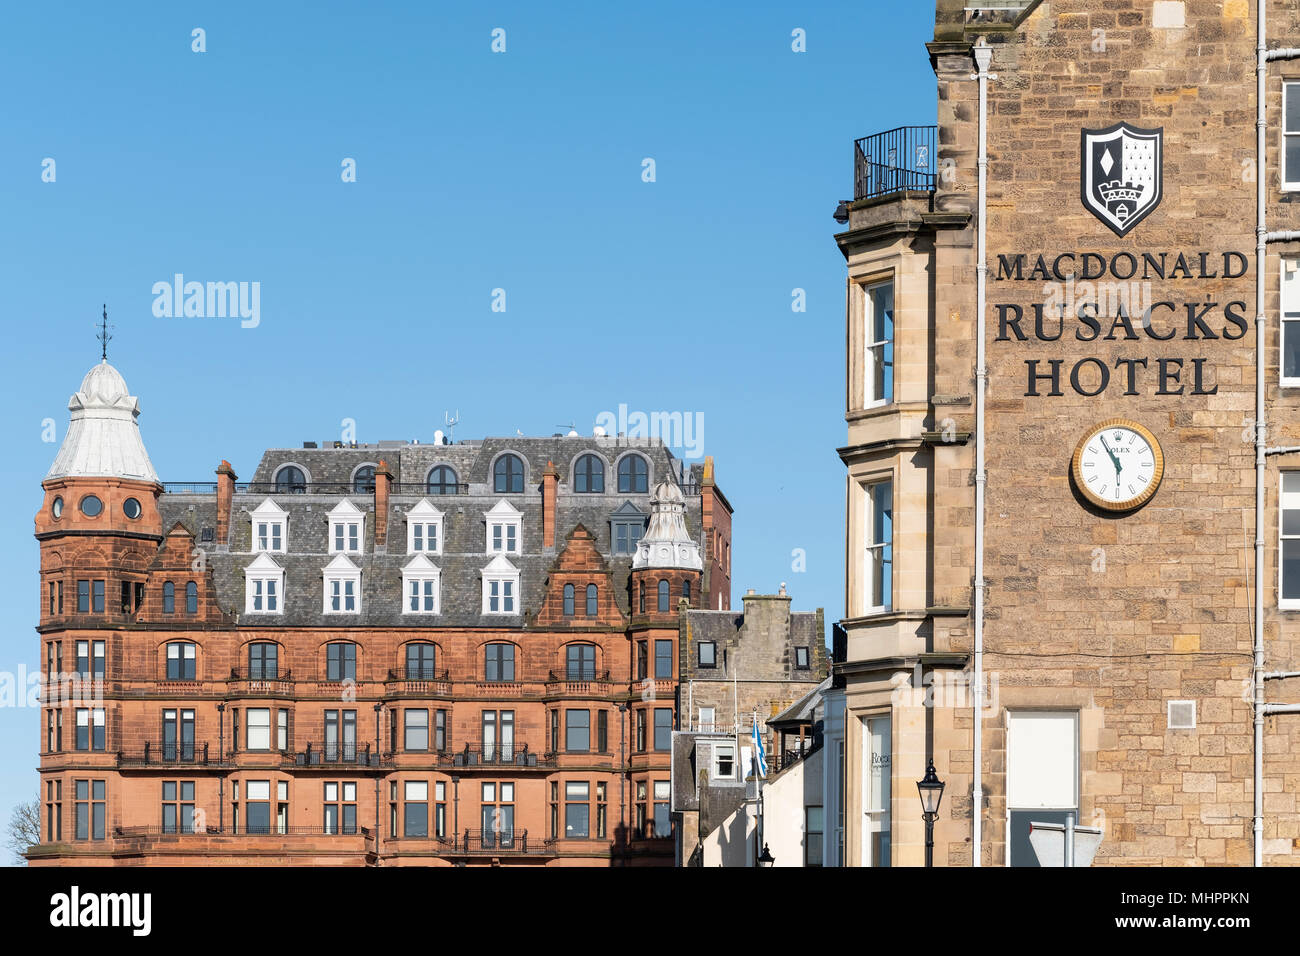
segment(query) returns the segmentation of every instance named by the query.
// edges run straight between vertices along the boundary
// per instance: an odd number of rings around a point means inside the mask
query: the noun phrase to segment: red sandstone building
[[[215,485],[165,485],[158,480],[137,429],[138,403],[106,360],[91,370],[70,402],[71,425],[48,476],[34,530],[40,543],[40,641],[47,674],[40,752],[43,840],[27,854],[31,864],[667,865],[675,855],[669,813],[671,731],[677,727],[681,606],[727,609],[730,601],[730,505],[714,484],[711,462],[686,468],[660,442],[603,436],[315,447],[267,451],[246,484],[222,461]]]

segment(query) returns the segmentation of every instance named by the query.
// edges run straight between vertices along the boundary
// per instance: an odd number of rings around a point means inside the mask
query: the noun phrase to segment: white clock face
[[[1088,497],[1101,506],[1116,509],[1140,504],[1153,494],[1162,474],[1163,462],[1159,448],[1143,431],[1125,424],[1113,423],[1095,429],[1083,438],[1076,453],[1076,481]]]

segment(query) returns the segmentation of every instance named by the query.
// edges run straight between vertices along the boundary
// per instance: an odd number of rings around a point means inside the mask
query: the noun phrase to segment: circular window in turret
[[[56,496],[51,505],[51,512],[54,519],[60,519],[63,512],[63,500],[61,496]]]
[[[132,497],[125,500],[123,504],[123,511],[127,518],[132,519],[136,519],[140,517],[142,509],[139,501]]]
[[[82,513],[88,517],[94,517],[99,515],[102,510],[102,502],[96,495],[87,495],[81,499],[80,506]]]

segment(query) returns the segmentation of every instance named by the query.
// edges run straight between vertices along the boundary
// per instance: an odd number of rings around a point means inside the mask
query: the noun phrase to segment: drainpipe
[[[219,758],[220,771],[218,779],[219,783],[219,832],[224,832],[224,784],[226,776],[224,746],[224,719],[225,703],[220,701],[217,705],[219,724]]]
[[[1257,0],[1257,148],[1256,341],[1256,485],[1255,594],[1253,689],[1254,768],[1253,865],[1262,867],[1263,802],[1262,797],[1264,716],[1271,713],[1300,713],[1300,705],[1265,704],[1264,681],[1285,675],[1264,673],[1263,602],[1264,547],[1263,534],[1266,456],[1300,451],[1297,447],[1266,448],[1264,381],[1266,248],[1268,243],[1300,240],[1300,231],[1267,232],[1265,199],[1266,155],[1265,123],[1266,119],[1266,66],[1269,61],[1300,58],[1300,48],[1266,49],[1266,1]]]
[[[383,702],[375,702],[374,707],[376,719],[375,758],[376,762],[375,791],[375,822],[374,839],[376,854],[376,866],[381,865],[380,844],[381,835],[380,824],[380,815],[381,793],[380,778],[383,773],[378,769],[382,760],[381,751],[381,731],[380,726],[383,707]],[[388,478],[384,477],[379,480],[387,482]]]
[[[1264,562],[1263,522],[1264,516],[1264,490],[1266,477],[1265,432],[1266,415],[1264,383],[1265,317],[1265,293],[1263,281],[1266,251],[1265,186],[1266,0],[1257,0],[1257,129],[1256,323],[1255,442],[1256,460],[1254,573],[1255,585],[1253,652],[1253,731],[1254,735],[1253,812],[1253,866],[1262,866],[1262,769],[1264,702],[1263,590]]]
[[[979,72],[973,76],[979,83],[978,146],[977,279],[976,433],[974,598],[973,677],[973,761],[972,822],[973,866],[981,867],[983,813],[982,754],[983,664],[984,577],[985,492],[986,488],[984,411],[988,376],[985,352],[986,311],[985,300],[987,274],[986,255],[986,183],[988,159],[987,150],[987,81],[997,76],[988,72],[992,51],[982,36],[973,51]]]
[[[1256,867],[1262,866],[1263,802],[1262,795],[1263,757],[1263,726],[1266,713],[1293,711],[1275,711],[1264,701],[1264,664],[1263,607],[1264,548],[1263,529],[1267,455],[1288,453],[1297,450],[1292,447],[1266,449],[1265,364],[1265,297],[1266,249],[1268,243],[1300,239],[1300,231],[1267,232],[1265,179],[1266,175],[1266,69],[1268,61],[1300,58],[1300,49],[1288,48],[1270,51],[1266,49],[1266,2],[1257,0],[1257,165],[1256,176],[1257,198],[1256,257],[1256,387],[1255,606],[1253,651],[1254,767],[1253,862]]]

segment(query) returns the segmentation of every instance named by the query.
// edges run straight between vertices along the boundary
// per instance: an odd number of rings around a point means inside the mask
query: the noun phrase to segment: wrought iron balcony
[[[347,766],[378,767],[382,765],[391,765],[392,760],[391,756],[383,756],[369,743],[359,746],[354,743],[339,743],[315,744],[309,742],[304,749],[292,755],[294,765],[301,767],[336,767]]]
[[[388,693],[409,696],[451,696],[452,686],[449,672],[445,668],[440,675],[428,667],[401,667],[388,670],[386,681]]]
[[[473,745],[466,743],[462,749],[438,754],[440,765],[461,768],[485,767],[490,768],[502,767],[533,768],[554,766],[554,759],[552,755],[540,753],[529,748],[528,744],[516,740],[510,745]]]
[[[854,146],[854,200],[870,199],[907,191],[932,193],[936,187],[936,154],[937,126],[907,126],[855,140]]]
[[[221,766],[221,759],[216,747],[210,747],[208,742],[145,741],[141,749],[117,751],[118,766],[123,767],[164,767],[181,766],[186,767]]]
[[[477,854],[500,855],[516,854],[525,855],[554,855],[556,851],[553,840],[530,839],[526,829],[508,828],[499,830],[468,830],[439,839],[441,853],[472,855]]]
[[[354,825],[346,827],[341,825],[328,829],[324,825],[310,826],[281,826],[273,821],[266,824],[227,824],[224,828],[215,826],[191,827],[178,826],[174,828],[154,826],[139,826],[115,827],[113,831],[115,837],[121,838],[166,836],[171,837],[239,836],[320,837],[363,837],[369,840],[372,834],[372,828]]]

